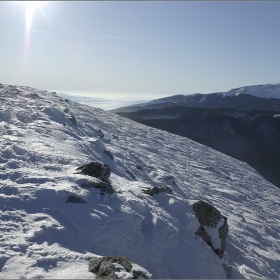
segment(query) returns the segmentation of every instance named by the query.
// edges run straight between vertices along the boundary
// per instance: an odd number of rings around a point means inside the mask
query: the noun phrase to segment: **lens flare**
[[[36,8],[37,7],[41,4],[40,3],[39,1],[25,1],[26,15],[26,29],[29,30],[30,30],[32,23],[33,15]]]

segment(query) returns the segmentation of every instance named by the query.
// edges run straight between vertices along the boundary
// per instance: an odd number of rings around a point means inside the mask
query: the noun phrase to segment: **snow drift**
[[[1,231],[0,240],[0,278],[95,278],[94,274],[88,271],[89,259],[94,257],[120,255],[146,269],[156,278],[280,278],[280,261],[279,189],[270,184],[248,165],[188,139],[142,125],[108,112],[64,99],[53,93],[20,86],[0,85],[0,122],[1,142],[0,165],[1,174],[0,199]],[[196,232],[200,225],[191,206],[198,200],[203,200],[214,206],[226,217],[229,230],[224,256],[221,260]],[[99,188],[86,188],[81,186],[90,178],[85,174],[77,173],[77,168],[93,160],[109,166],[111,171],[109,182],[114,190],[113,194],[102,193]],[[169,187],[173,193],[157,193],[151,197],[142,190],[161,186]],[[83,199],[85,203],[65,203],[70,195]]]

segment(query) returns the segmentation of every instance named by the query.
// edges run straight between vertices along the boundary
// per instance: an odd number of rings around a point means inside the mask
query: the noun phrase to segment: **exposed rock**
[[[104,261],[102,261],[99,268],[96,279],[117,279],[117,275],[115,273],[117,270],[115,266],[112,262]]]
[[[143,167],[139,164],[137,164],[136,167],[137,169],[142,171],[143,169]]]
[[[114,158],[111,152],[107,150],[105,150],[104,153],[109,157],[110,157],[111,160],[114,160]]]
[[[63,111],[66,113],[69,113],[69,108],[67,108]]]
[[[106,193],[111,194],[115,193],[115,192],[110,183],[100,180],[96,179],[94,180],[88,180],[84,182],[81,186],[82,187],[91,188],[91,187],[95,188],[99,188],[101,191],[101,193]]]
[[[85,203],[84,199],[81,198],[76,196],[69,196],[67,201],[66,200],[66,204],[68,202],[77,203]]]
[[[221,214],[219,210],[214,207],[206,202],[200,200],[193,204],[193,209],[200,223],[200,226],[196,233],[199,236],[203,238],[203,239],[212,249],[221,259],[224,253],[225,249],[226,238],[228,233],[228,229],[227,218]],[[217,243],[217,237],[221,241]]]
[[[112,135],[112,138],[116,140],[119,140],[119,137],[115,135]]]
[[[101,138],[104,138],[104,134],[100,129],[96,132],[98,132],[98,136]]]
[[[154,187],[150,188],[142,189],[142,193],[143,191],[144,193],[149,195],[152,196],[155,194],[162,192],[164,192],[169,194],[173,193],[172,192],[171,188],[166,186],[161,186],[163,187]]]
[[[133,270],[133,279],[151,279],[146,276],[148,275],[146,275],[139,270],[140,271]]]
[[[90,258],[89,263],[89,267],[88,271],[93,273],[97,273],[99,269],[100,265],[102,261],[102,258],[95,257],[91,257],[93,258]]]
[[[150,274],[146,270],[146,275],[142,270],[136,269],[134,271],[133,264],[128,258],[126,258],[118,255],[116,256],[107,256],[99,258],[95,257],[91,258],[89,261],[89,272],[95,273],[97,279],[119,279],[118,274],[120,270],[120,266],[114,265],[116,264],[120,265],[126,272],[131,274],[130,278],[137,279],[149,279]]]
[[[79,173],[98,178],[102,179],[100,180],[108,181],[108,179],[111,173],[111,170],[109,166],[100,162],[91,162],[89,163],[77,168],[76,170],[79,170]]]
[[[71,115],[69,118],[69,120],[73,123],[71,124],[77,125],[77,121],[75,117],[76,116]]]

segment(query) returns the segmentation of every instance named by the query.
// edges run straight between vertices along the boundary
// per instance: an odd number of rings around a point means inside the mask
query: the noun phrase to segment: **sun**
[[[24,1],[26,12],[26,26],[27,30],[30,30],[33,18],[34,13],[37,8],[41,8],[39,7],[43,4],[42,3],[41,1]]]

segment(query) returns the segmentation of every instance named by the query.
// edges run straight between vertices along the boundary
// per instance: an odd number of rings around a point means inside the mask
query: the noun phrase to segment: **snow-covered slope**
[[[276,84],[266,84],[262,85],[246,86],[238,88],[232,89],[229,91],[224,93],[220,93],[223,94],[225,96],[236,96],[240,94],[247,94],[252,95],[256,97],[263,98],[276,98],[280,99],[280,83]]]
[[[56,94],[25,87],[0,85],[0,127],[1,137],[0,168],[1,172],[0,201],[1,228],[0,243],[0,278],[94,278],[93,274],[88,271],[88,258],[97,255],[123,255],[151,272],[154,278],[280,278],[280,232],[279,215],[280,197],[279,190],[264,179],[248,165],[188,139],[142,125],[108,112],[60,98]],[[217,208],[228,218],[229,232],[224,258],[220,260],[206,243],[195,234],[199,224],[192,209],[193,202],[199,199],[206,201]],[[99,189],[87,189],[80,186],[89,176],[76,174],[76,168],[91,161],[100,161],[108,164],[112,171],[109,180],[117,194],[102,196]],[[152,197],[143,193],[142,188],[161,185],[170,186],[173,194],[160,193]],[[85,203],[65,203],[69,195],[76,195],[84,199]],[[104,150],[110,151],[114,160],[105,154]],[[100,128],[104,134],[104,138],[98,137]],[[174,176],[175,182],[167,180]],[[142,165],[142,171],[135,165]]]

